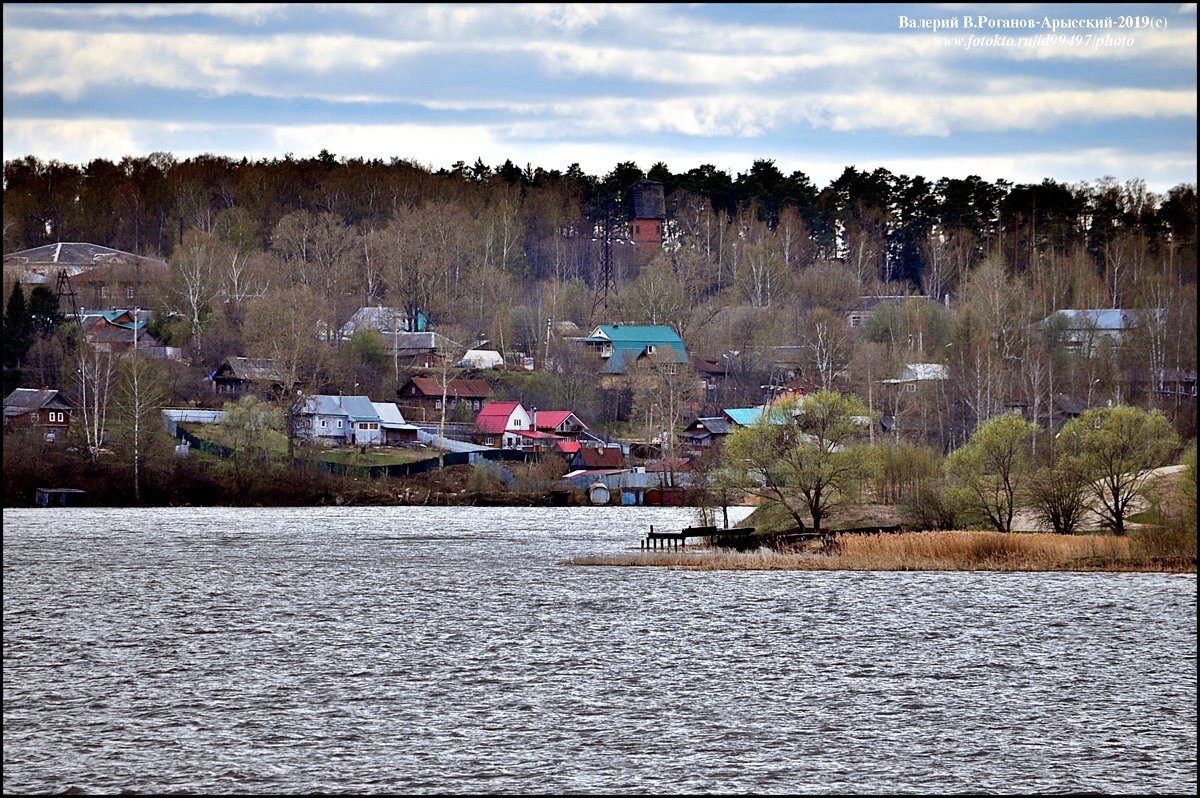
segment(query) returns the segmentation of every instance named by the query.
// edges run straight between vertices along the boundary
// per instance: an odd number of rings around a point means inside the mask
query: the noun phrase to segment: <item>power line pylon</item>
[[[612,209],[608,208],[605,214],[599,270],[595,282],[595,289],[591,315],[593,321],[597,321],[597,309],[601,310],[603,315],[607,316],[610,306],[610,301],[616,298],[616,282],[613,269],[612,246]]]

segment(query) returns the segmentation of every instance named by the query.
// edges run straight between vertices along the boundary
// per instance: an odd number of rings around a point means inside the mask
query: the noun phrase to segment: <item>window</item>
[[[339,419],[337,422],[337,425],[336,425],[338,429],[342,429],[343,425],[343,421]]]
[[[435,399],[434,404],[435,409],[441,409],[442,405],[442,401],[439,397],[439,399]]]
[[[850,316],[850,325],[852,328],[856,328],[860,326],[862,320],[861,316],[855,314]]]
[[[908,392],[916,392],[916,382],[910,382],[905,384],[905,390]]]
[[[128,287],[126,294],[126,298],[130,300],[134,299],[135,292],[133,287]]]
[[[99,288],[101,298],[107,298],[108,294],[106,286],[102,285]]]
[[[487,446],[493,446],[494,444],[494,437],[492,436],[486,436],[485,441]]]
[[[325,419],[321,419],[320,425],[323,429],[327,427],[327,422]]]
[[[521,419],[514,419],[514,426],[515,428],[519,428],[523,425]]]

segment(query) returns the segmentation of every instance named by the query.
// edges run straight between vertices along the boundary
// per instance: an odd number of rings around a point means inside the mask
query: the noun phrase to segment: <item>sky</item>
[[[462,162],[565,170],[574,163],[598,178],[630,160],[645,170],[662,161],[675,174],[709,164],[735,177],[765,158],[786,174],[799,171],[823,188],[850,166],[930,179],[977,176],[1020,183],[1142,180],[1154,192],[1197,181],[1196,4],[1097,4],[42,4],[3,4],[3,159],[31,156],[74,164],[166,152],[181,160],[201,154],[253,159],[310,158],[326,149],[337,157],[411,161],[436,170]]]

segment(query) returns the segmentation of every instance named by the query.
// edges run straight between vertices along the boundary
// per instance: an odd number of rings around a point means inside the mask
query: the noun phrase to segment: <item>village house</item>
[[[375,445],[383,443],[382,421],[370,399],[366,396],[314,395],[300,399],[292,408],[294,433],[298,436],[305,439],[333,444]]]
[[[536,430],[572,440],[576,440],[589,429],[573,411],[539,411],[535,406],[531,413],[532,422]]]
[[[397,332],[380,336],[386,354],[392,358],[397,368],[404,369],[437,368],[456,362],[465,348],[461,345],[436,332],[424,331],[420,332]]]
[[[229,357],[208,376],[207,380],[211,382],[215,394],[231,399],[246,395],[252,395],[265,400],[271,400],[283,394],[284,388],[284,380],[273,360],[241,357]]]
[[[407,419],[411,422],[427,423],[439,421],[442,414],[443,393],[446,398],[446,416],[450,419],[473,417],[484,405],[491,390],[489,383],[482,379],[452,378],[445,386],[445,392],[440,378],[415,376],[408,379],[397,391],[397,403]]]
[[[623,450],[618,446],[607,446],[603,447],[583,446],[572,458],[570,465],[573,470],[595,471],[626,470],[628,466]]]
[[[696,449],[704,449],[719,445],[732,430],[732,424],[729,417],[723,415],[711,417],[700,417],[688,424],[680,434],[681,445],[685,448]]]
[[[945,365],[936,363],[910,363],[905,365],[898,377],[880,381],[885,388],[879,404],[888,410],[882,422],[895,441],[905,440],[941,448],[946,434],[944,420],[950,400],[945,389],[951,375]]]
[[[669,325],[597,325],[581,342],[595,350],[601,356],[602,364],[599,371],[601,387],[609,388],[627,384],[651,358],[658,358],[665,363],[671,374],[682,364],[690,364],[690,359],[683,341]]]
[[[1061,309],[1042,320],[1041,327],[1058,331],[1068,352],[1090,357],[1097,355],[1103,346],[1115,347],[1121,345],[1124,340],[1139,324],[1152,315],[1161,318],[1163,311],[1159,309],[1148,311],[1117,309]]]
[[[379,306],[365,306],[358,309],[342,327],[340,333],[342,340],[349,341],[355,333],[362,331],[374,331],[385,337],[395,333],[426,332],[429,327],[429,320],[420,310],[411,312],[405,309]]]
[[[881,296],[861,296],[856,304],[844,312],[848,327],[854,329],[864,326],[880,309],[887,307],[897,307],[902,306],[909,302],[929,303],[938,304],[938,299],[922,295],[883,295]]]
[[[4,255],[5,286],[16,280],[29,289],[41,284],[50,287],[60,297],[60,312],[69,315],[85,308],[105,309],[136,306],[152,306],[160,289],[170,279],[170,268],[166,262],[94,244],[70,242],[60,242]]]
[[[114,309],[109,311],[82,311],[79,316],[87,342],[97,350],[120,356],[133,351],[159,358],[180,359],[181,348],[163,346],[160,340],[147,330],[150,311],[141,309],[129,310]]]
[[[490,402],[484,406],[476,418],[473,436],[474,443],[495,448],[543,451],[551,448],[562,439],[555,434],[537,429],[536,422],[537,411],[529,412],[518,402]]]
[[[38,430],[46,441],[65,441],[69,433],[72,415],[74,408],[71,402],[58,390],[43,387],[39,389],[17,388],[4,399],[4,426],[5,432],[22,428]]]

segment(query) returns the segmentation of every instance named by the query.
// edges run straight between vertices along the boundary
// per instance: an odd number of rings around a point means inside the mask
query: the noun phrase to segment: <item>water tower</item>
[[[664,222],[666,217],[664,188],[662,183],[643,178],[627,189],[626,204],[629,213],[631,237],[637,249],[639,259],[645,259],[662,247]]]

